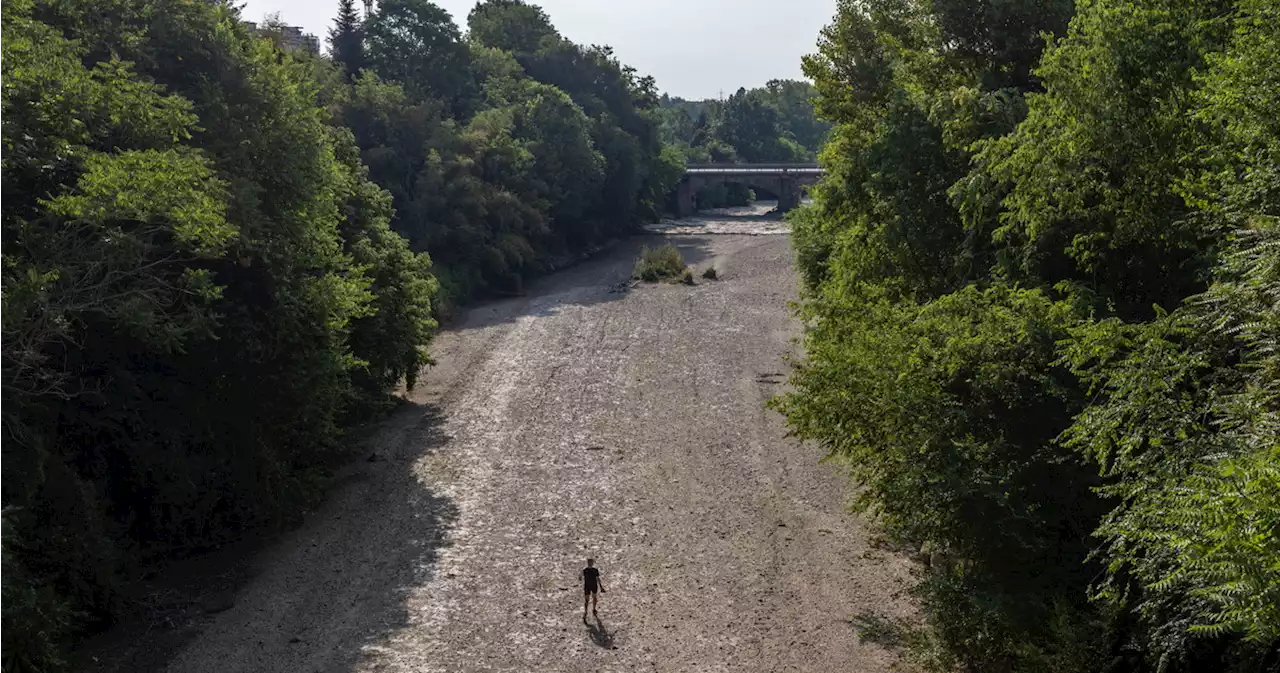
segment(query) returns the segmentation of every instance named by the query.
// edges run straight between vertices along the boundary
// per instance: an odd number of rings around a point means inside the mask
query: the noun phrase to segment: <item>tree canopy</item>
[[[828,173],[811,206],[793,215],[794,244],[805,285],[806,357],[795,373],[796,390],[776,401],[796,433],[847,459],[863,489],[859,506],[877,515],[889,537],[923,550],[932,570],[917,587],[928,623],[913,641],[924,664],[943,670],[1254,671],[1278,665],[1280,597],[1280,442],[1276,362],[1280,128],[1268,110],[1280,103],[1272,62],[1280,49],[1277,7],[1264,0],[1173,2],[1150,0],[911,2],[844,2],[804,69],[818,89],[817,110],[836,125],[821,156]]]

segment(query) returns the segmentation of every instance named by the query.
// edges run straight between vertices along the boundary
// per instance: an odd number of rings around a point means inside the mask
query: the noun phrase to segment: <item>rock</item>
[[[224,591],[205,598],[201,603],[201,609],[208,614],[214,614],[226,611],[233,607],[235,603],[235,593],[232,591]]]

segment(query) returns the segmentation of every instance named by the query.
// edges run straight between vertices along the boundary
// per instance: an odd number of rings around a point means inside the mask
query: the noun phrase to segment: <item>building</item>
[[[249,29],[261,35],[276,38],[279,45],[282,49],[291,50],[305,49],[318,54],[320,50],[319,39],[314,34],[304,33],[301,27],[280,24],[271,26],[261,27],[255,22],[245,21]]]
[[[317,36],[307,33],[303,33],[301,27],[287,26],[282,26],[280,34],[281,38],[280,44],[283,48],[295,50],[304,48],[309,50],[314,53],[320,53],[320,47]]]

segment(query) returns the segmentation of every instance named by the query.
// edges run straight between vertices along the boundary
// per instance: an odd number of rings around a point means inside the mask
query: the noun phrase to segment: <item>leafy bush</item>
[[[76,616],[65,597],[52,585],[32,576],[31,571],[17,558],[22,542],[18,539],[10,520],[14,512],[5,511],[3,525],[3,545],[0,552],[3,556],[3,628],[5,643],[0,665],[0,670],[12,673],[35,673],[60,670],[66,666],[64,656],[65,639],[71,631]],[[69,563],[70,559],[49,557],[55,562]]]
[[[672,281],[681,281],[685,275],[690,275],[682,255],[674,245],[668,244],[655,249],[645,247],[636,263],[632,278],[647,282]]]

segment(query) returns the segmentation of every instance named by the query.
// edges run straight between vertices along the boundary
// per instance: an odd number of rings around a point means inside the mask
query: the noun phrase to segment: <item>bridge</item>
[[[687,164],[685,173],[677,187],[677,216],[686,217],[696,212],[696,193],[704,187],[720,183],[739,183],[751,188],[769,192],[777,196],[779,212],[786,212],[798,206],[802,193],[801,187],[818,182],[826,171],[817,164],[777,163],[756,163],[752,164]]]

